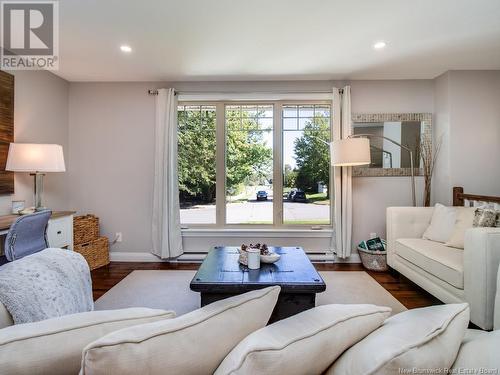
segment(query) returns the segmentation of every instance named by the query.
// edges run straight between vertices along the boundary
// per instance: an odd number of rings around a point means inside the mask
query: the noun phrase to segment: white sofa
[[[271,364],[281,370],[286,364],[294,370],[286,373],[302,374],[321,373],[313,370],[318,366],[333,365],[326,371],[327,375],[373,373],[368,371],[355,371],[357,367],[378,366],[375,361],[388,363],[392,371],[380,371],[376,373],[402,373],[396,369],[441,368],[443,357],[453,368],[453,373],[468,373],[463,369],[499,369],[500,365],[497,353],[500,342],[500,330],[493,332],[466,330],[464,339],[463,334],[469,320],[469,309],[460,323],[446,312],[448,306],[435,306],[443,311],[423,309],[412,310],[396,315],[384,322],[383,327],[376,329],[385,317],[374,321],[375,315],[388,314],[390,309],[371,305],[336,305],[322,306],[307,313],[284,320],[257,331],[258,326],[264,326],[270,315],[278,294],[274,287],[252,292],[215,303],[173,320],[174,312],[141,308],[81,313],[0,329],[0,374],[77,374],[83,364],[82,374],[98,374],[131,373],[157,374],[169,373],[168,366],[174,365],[178,373],[212,373],[214,369],[207,369],[207,360],[220,374],[233,373],[247,374],[264,373],[276,373],[276,371],[252,371],[226,372],[227,368],[240,362],[242,352],[256,364],[255,353],[261,353],[259,363],[269,370]],[[177,366],[188,364],[191,371],[182,372]],[[495,321],[500,323],[500,307],[496,312]],[[349,325],[345,325],[348,319],[359,319]],[[334,363],[340,353],[344,353],[338,363]],[[450,305],[452,310],[461,309],[458,305]],[[383,355],[372,355],[384,348]],[[152,353],[163,361],[152,360]],[[297,358],[298,362],[288,363],[290,358]],[[282,343],[293,339],[294,345]],[[350,371],[343,371],[350,366],[356,364]],[[419,334],[415,334],[415,327],[419,327]],[[396,318],[405,314],[405,320]],[[211,350],[202,350],[211,344]],[[224,330],[220,331],[222,319]],[[398,366],[391,365],[393,359]],[[497,298],[500,303],[500,289]]]
[[[493,329],[495,296],[497,285],[497,276],[500,260],[500,228],[473,228],[466,230],[464,250],[446,246],[442,243],[422,239],[422,235],[430,223],[433,211],[433,207],[388,207],[387,212],[387,260],[390,267],[396,270],[445,303],[469,302],[472,322],[483,329],[489,330]]]

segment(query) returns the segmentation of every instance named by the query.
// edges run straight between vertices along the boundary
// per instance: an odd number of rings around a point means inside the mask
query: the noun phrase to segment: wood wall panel
[[[13,172],[4,171],[7,158],[9,144],[14,141],[14,76],[0,70],[0,194],[14,194],[14,176]]]

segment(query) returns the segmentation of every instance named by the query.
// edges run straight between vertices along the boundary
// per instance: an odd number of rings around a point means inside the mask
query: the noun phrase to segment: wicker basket
[[[109,256],[109,245],[107,237],[100,237],[94,240],[83,244],[75,245],[74,250],[82,255],[87,261],[91,270],[101,267],[110,263]]]
[[[90,215],[76,216],[73,221],[74,241],[75,245],[85,244],[98,238],[99,236],[99,221],[98,217],[88,214]]]
[[[374,271],[387,271],[388,267],[387,266],[387,251],[372,251],[358,246],[358,252],[360,256],[363,265],[366,269]]]

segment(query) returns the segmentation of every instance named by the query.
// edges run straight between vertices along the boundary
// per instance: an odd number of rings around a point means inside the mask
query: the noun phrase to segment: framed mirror
[[[381,137],[386,137],[409,148],[412,152],[416,177],[424,172],[421,167],[420,146],[422,139],[432,139],[432,114],[428,113],[368,114],[354,113],[352,117],[352,133],[374,135],[370,138],[371,158],[371,165],[353,167],[353,176],[363,177],[380,176],[411,176],[410,161],[410,152]]]

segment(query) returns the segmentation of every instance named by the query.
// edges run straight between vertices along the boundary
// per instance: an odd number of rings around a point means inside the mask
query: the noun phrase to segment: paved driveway
[[[273,207],[271,200],[258,202],[252,201],[233,203],[227,203],[227,223],[237,224],[240,223],[271,223],[273,215],[272,212]],[[330,215],[330,205],[321,205],[310,203],[297,203],[284,201],[284,219],[287,221],[308,221],[317,220],[324,221],[329,219]],[[181,222],[186,223],[215,223],[215,204],[211,205],[202,205],[180,210],[181,218]]]

